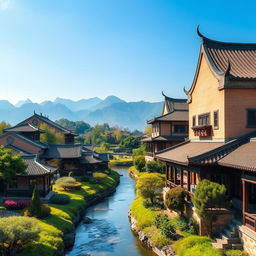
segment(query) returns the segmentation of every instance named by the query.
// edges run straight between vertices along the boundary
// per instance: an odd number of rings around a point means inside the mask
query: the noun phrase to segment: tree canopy
[[[16,175],[21,175],[25,174],[25,169],[26,171],[27,166],[23,159],[18,155],[13,155],[12,150],[10,149],[5,148],[2,146],[0,146],[0,178],[4,180],[4,182],[8,184],[12,184],[14,181]]]
[[[1,122],[0,123],[0,134],[1,136],[4,132],[4,129],[11,127],[12,126],[8,123],[3,121]]]
[[[83,134],[91,129],[91,126],[87,123],[83,121],[71,121],[65,118],[60,118],[62,119],[56,120],[56,123],[68,129],[75,129],[75,132],[78,134]]]
[[[42,143],[51,144],[63,144],[64,142],[64,135],[55,131],[52,127],[51,129],[47,124],[41,124],[40,127],[40,129],[44,130],[46,132],[40,135],[40,140]]]

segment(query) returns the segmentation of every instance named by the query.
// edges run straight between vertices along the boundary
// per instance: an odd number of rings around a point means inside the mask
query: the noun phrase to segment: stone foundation
[[[239,235],[243,244],[244,251],[246,251],[249,255],[250,256],[255,256],[256,254],[256,232],[255,232],[247,227],[243,225],[239,227]]]

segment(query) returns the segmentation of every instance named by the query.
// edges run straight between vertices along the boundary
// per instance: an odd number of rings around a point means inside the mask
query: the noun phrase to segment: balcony
[[[210,125],[199,125],[201,126],[196,126],[192,127],[195,136],[204,137],[208,137],[212,135],[212,126]]]

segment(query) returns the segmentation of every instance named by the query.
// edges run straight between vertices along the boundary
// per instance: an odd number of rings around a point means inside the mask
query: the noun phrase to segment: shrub
[[[27,207],[31,204],[31,201],[29,200],[7,200],[4,202],[4,206],[5,206],[7,210],[19,210],[23,209]]]
[[[136,187],[138,191],[138,192],[143,198],[151,200],[150,201],[152,205],[154,202],[155,197],[159,190],[164,186],[164,182],[162,178],[159,174],[155,173],[151,173],[151,174],[146,173],[142,175],[138,179]]]
[[[72,188],[73,189],[77,190],[81,189],[82,185],[82,183],[80,182],[76,182]]]
[[[62,177],[58,179],[57,179],[55,183],[57,187],[60,187],[67,191],[72,189],[72,187],[73,189],[76,183],[76,180],[72,177]]]
[[[157,227],[153,226],[149,227],[148,227],[143,230],[146,234],[151,240],[154,245],[159,248],[161,248],[169,244],[170,243],[170,239],[167,238]]]
[[[201,236],[190,236],[185,238],[184,238],[175,242],[174,247],[174,249],[178,256],[184,256],[186,251],[190,248],[191,248],[198,244],[201,245],[205,244],[207,247],[207,245],[211,245],[212,241],[210,238]],[[201,255],[199,254],[193,254],[196,255]]]
[[[225,256],[247,256],[248,254],[246,252],[238,250],[228,250],[224,252]]]
[[[153,172],[160,173],[164,173],[164,163],[160,161],[159,161],[151,160],[153,161],[148,161],[146,164],[146,168],[145,166],[146,172],[151,173],[155,173]]]
[[[135,156],[134,159],[134,166],[135,166],[137,170],[142,171],[143,171],[146,163],[145,158],[144,156]]]
[[[197,255],[204,256],[222,256],[222,253],[216,249],[214,248],[209,244],[197,244],[191,248],[187,249],[184,254],[184,256],[193,256]]]
[[[91,177],[92,176],[86,175],[85,175],[81,177],[81,181],[84,182],[89,182]]]
[[[154,224],[158,229],[160,229],[163,234],[167,237],[171,239],[175,239],[176,238],[176,234],[175,229],[173,225],[170,221],[168,217],[164,214],[159,214],[161,215],[157,215],[155,219]]]
[[[30,206],[25,210],[23,214],[24,216],[40,218],[45,218],[50,215],[51,210],[49,206],[47,205],[42,205],[41,201],[40,200],[39,192],[36,185],[35,185],[32,197],[32,201]]]
[[[0,246],[6,255],[13,255],[14,252],[22,250],[29,242],[38,240],[41,229],[36,220],[31,218],[19,216],[12,216],[14,217],[0,218]]]
[[[171,189],[166,193],[165,198],[165,205],[170,209],[179,213],[179,214],[183,214],[186,202],[185,199],[186,193],[184,189],[180,187],[176,187]]]
[[[54,195],[50,198],[49,203],[53,204],[57,204],[64,205],[69,203],[70,201],[70,199],[68,195],[62,194],[56,194]]]

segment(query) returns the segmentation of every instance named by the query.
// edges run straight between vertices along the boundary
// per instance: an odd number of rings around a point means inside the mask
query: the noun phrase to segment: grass
[[[121,158],[117,159],[114,159],[109,161],[109,165],[111,166],[120,165],[132,165],[133,163],[133,159],[131,158]]]
[[[144,173],[145,172],[141,172],[136,169],[135,166],[131,166],[129,169],[129,172],[132,173],[133,173],[138,176],[138,177]]]
[[[107,177],[101,179],[100,184],[91,184],[88,182],[81,182],[82,186],[80,190],[68,191],[70,192],[58,190],[56,191],[61,194],[65,194],[70,197],[70,201],[67,205],[48,204],[51,208],[51,215],[43,220],[37,220],[42,227],[39,241],[35,241],[31,243],[18,255],[23,256],[50,256],[55,255],[56,251],[63,245],[63,238],[64,234],[68,233],[74,230],[74,226],[72,221],[76,215],[78,211],[84,207],[92,197],[94,195],[101,192],[106,191],[116,186],[119,181],[119,176],[117,172],[111,171]],[[56,190],[56,186],[54,189]]]

